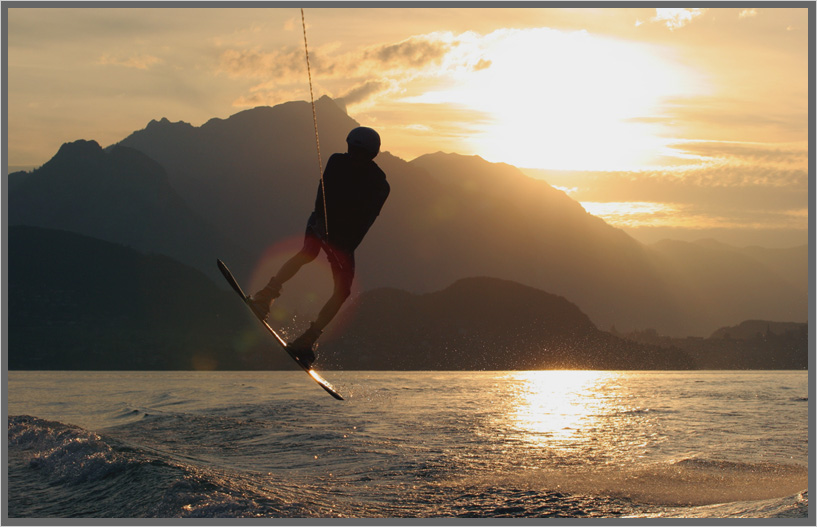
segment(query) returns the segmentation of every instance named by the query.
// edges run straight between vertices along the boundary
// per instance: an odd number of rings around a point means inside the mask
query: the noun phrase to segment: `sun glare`
[[[597,386],[612,375],[609,371],[535,371],[519,372],[512,375],[519,382],[512,419],[529,442],[547,444],[553,448],[557,448],[568,441],[581,442],[583,431],[593,416],[599,414],[599,405],[605,404],[597,395]]]
[[[456,86],[414,98],[415,102],[449,103],[468,107],[488,115],[491,121],[465,140],[467,149],[491,161],[506,162],[522,167],[535,168],[601,170],[630,170],[649,164],[666,153],[667,139],[660,136],[655,117],[658,106],[665,98],[699,89],[696,77],[660,54],[656,48],[591,35],[585,32],[565,32],[544,28],[524,30],[501,30],[460,45],[459,63],[480,64],[480,68],[450,68]]]

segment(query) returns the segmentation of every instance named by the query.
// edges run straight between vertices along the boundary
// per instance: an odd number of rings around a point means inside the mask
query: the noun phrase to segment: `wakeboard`
[[[219,259],[217,263],[219,269],[227,281],[253,313],[255,317],[259,320],[275,340],[300,367],[327,392],[333,397],[338,400],[343,400],[343,398],[334,388],[334,387],[312,368],[301,360],[288,345],[286,341],[272,328],[266,320],[259,317],[253,308],[251,302],[250,297],[245,294],[232,274],[225,264]]]

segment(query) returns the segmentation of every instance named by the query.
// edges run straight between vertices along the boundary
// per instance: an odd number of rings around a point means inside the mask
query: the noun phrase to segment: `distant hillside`
[[[390,248],[389,252],[399,266],[399,275],[442,286],[464,276],[489,276],[514,281],[563,296],[580,307],[599,327],[608,327],[614,323],[646,325],[677,328],[689,323],[694,316],[678,299],[673,285],[665,280],[661,268],[656,265],[649,250],[620,230],[589,214],[575,201],[542,181],[529,178],[511,165],[490,163],[476,156],[437,153],[420,157],[409,164],[418,173],[410,179],[422,183],[405,189],[404,194],[391,205],[402,221],[375,232],[372,239],[387,247],[387,233],[395,233],[398,240],[407,240]],[[373,256],[386,269],[382,252]],[[428,271],[420,276],[416,270],[418,265]],[[409,290],[423,291],[416,283]]]
[[[755,320],[749,320],[735,326],[720,328],[707,338],[676,338],[660,335],[653,330],[639,331],[623,334],[613,331],[616,335],[629,341],[669,349],[679,349],[687,353],[698,369],[711,369],[798,370],[808,369],[810,349],[809,344],[809,329],[807,323],[778,322]]]
[[[164,256],[146,255],[122,246],[63,231],[18,226],[9,228],[9,369],[79,369],[102,370],[133,369],[240,369],[293,368],[293,364],[272,342],[231,291],[218,290],[204,275]],[[625,342],[597,330],[584,313],[563,298],[510,282],[486,278],[463,279],[440,292],[419,296],[385,288],[361,295],[344,316],[349,325],[327,333],[320,363],[325,368],[358,369],[426,369],[643,368],[686,368],[691,363],[682,354],[661,352]]]
[[[221,253],[239,250],[191,209],[170,185],[164,168],[141,152],[118,145],[105,151],[94,141],[81,140],[64,144],[51,160],[31,173],[16,173],[9,176],[8,220],[10,225],[25,225],[70,231],[129,246],[142,251],[162,253],[208,272],[213,268],[211,262]],[[216,277],[215,270],[210,275]]]
[[[808,246],[785,249],[738,248],[710,240],[688,242],[666,240],[651,246],[667,280],[671,281],[684,304],[697,313],[697,318],[722,326],[732,321],[755,318],[806,322],[808,312]],[[688,331],[680,335],[705,334],[710,332]],[[674,333],[660,328],[659,332]]]
[[[781,335],[807,333],[808,325],[803,323],[779,322],[756,320],[749,320],[743,322],[736,326],[720,328],[714,332],[710,337],[712,339],[724,339],[749,340],[767,338],[773,335]]]
[[[201,273],[163,256],[143,254],[122,246],[66,232],[29,227],[10,227],[8,231],[8,369],[83,369],[92,370],[145,369],[249,369],[289,367],[290,360],[274,351],[233,293],[219,289]]]
[[[629,343],[598,330],[583,312],[563,298],[513,282],[489,278],[471,278],[461,280],[441,291],[417,296],[396,289],[378,289],[361,295],[350,309],[353,318],[342,329],[328,332],[319,350],[321,365],[346,369],[402,369],[477,370],[540,369],[689,369],[693,362],[678,350],[665,350]]]

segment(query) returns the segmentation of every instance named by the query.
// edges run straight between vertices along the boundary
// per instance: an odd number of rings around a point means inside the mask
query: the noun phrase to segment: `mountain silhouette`
[[[660,335],[653,330],[639,331],[623,334],[612,328],[611,333],[626,340],[669,350],[682,350],[692,361],[697,369],[708,370],[730,369],[781,370],[808,370],[810,352],[808,323],[799,323],[756,320],[746,320],[735,326],[719,328],[707,338],[676,338]]]
[[[191,210],[169,183],[165,169],[140,151],[117,145],[105,151],[94,141],[79,140],[62,146],[54,157],[41,167],[28,174],[14,173],[14,185],[9,189],[8,220],[10,225],[26,225],[70,231],[129,246],[139,250],[165,254],[189,264],[198,266],[207,259],[213,260],[220,251],[238,251],[237,247]]]
[[[470,276],[489,276],[519,282],[566,297],[576,304],[603,328],[623,319],[659,326],[676,325],[686,314],[683,307],[675,301],[671,285],[666,282],[647,248],[624,233],[589,214],[576,202],[543,181],[531,179],[510,165],[490,163],[476,156],[438,153],[420,157],[409,163],[414,173],[403,186],[393,191],[394,201],[366,249],[379,243],[378,249],[366,255],[377,267],[415,281],[401,286],[416,291],[442,287],[459,278]],[[384,251],[391,237],[400,241]],[[394,262],[389,264],[384,258],[387,253]]]
[[[708,334],[715,328],[749,318],[804,320],[807,312],[807,295],[802,280],[786,281],[775,262],[786,260],[767,250],[765,260],[747,252],[730,256],[722,250],[675,244],[676,252],[664,246],[648,247],[583,210],[579,204],[541,180],[532,179],[510,165],[488,162],[476,156],[435,153],[407,162],[384,152],[376,160],[387,174],[393,191],[379,218],[358,251],[358,275],[365,288],[394,287],[420,294],[442,288],[458,279],[471,276],[489,276],[515,281],[564,296],[577,304],[599,327],[652,328],[673,335]],[[207,217],[251,256],[244,268],[252,268],[271,243],[301,234],[319,181],[310,106],[302,101],[244,111],[225,120],[215,119],[197,128],[184,123],[155,122],[120,143],[141,150],[167,168],[170,181],[198,213]],[[357,124],[332,100],[324,96],[316,103],[323,156],[345,149],[344,137]],[[224,255],[234,262],[241,256]]]
[[[480,158],[438,153],[419,158],[409,163],[384,152],[375,160],[387,173],[393,191],[379,219],[359,250],[359,275],[368,288],[395,287],[417,292],[433,291],[466,276],[483,275],[518,281],[569,297],[601,324],[612,324],[625,318],[664,328],[684,318],[683,306],[676,306],[671,292],[653,266],[643,246],[619,230],[590,215],[566,195],[508,165],[488,163]],[[170,181],[199,214],[205,215],[258,260],[269,245],[280,239],[299,235],[313,203],[318,181],[310,107],[305,103],[289,103],[271,108],[258,108],[241,112],[225,120],[212,120],[198,128],[162,119],[131,135],[120,143],[141,150],[167,168]],[[345,134],[357,124],[326,96],[317,101],[322,152],[345,150]],[[237,257],[225,255],[232,262]]]
[[[651,328],[669,336],[707,335],[715,329],[749,319],[805,321],[808,307],[805,266],[786,262],[807,260],[807,247],[784,250],[739,250],[723,246],[669,242],[648,247],[589,213],[567,195],[509,165],[488,162],[476,156],[434,153],[407,162],[388,153],[388,136],[384,134],[384,150],[375,160],[387,174],[392,191],[380,217],[357,251],[357,282],[364,292],[378,288],[399,288],[416,295],[440,290],[465,277],[485,276],[512,281],[561,296],[578,306],[600,329],[615,326],[623,331]],[[61,155],[21,180],[16,174],[9,198],[9,216],[13,223],[61,228],[172,256],[213,276],[215,256],[227,260],[241,283],[245,284],[272,244],[301,237],[320,179],[310,104],[292,102],[242,111],[226,119],[213,119],[199,127],[160,118],[102,152],[94,145],[72,144],[88,154]],[[345,135],[358,124],[332,99],[324,96],[316,102],[323,161],[334,152],[345,150]],[[100,164],[131,155],[135,161],[102,170]]]
[[[767,338],[770,335],[783,335],[792,333],[797,334],[803,333],[807,334],[807,325],[801,323],[781,322],[757,320],[746,320],[735,326],[720,328],[714,332],[710,337],[712,339],[726,339],[747,340]]]
[[[576,369],[690,369],[694,364],[681,350],[664,350],[626,342],[598,329],[578,307],[561,297],[514,282],[484,277],[461,279],[443,290],[417,296],[401,290],[382,288],[362,294],[350,309],[355,317],[341,330],[329,331],[319,349],[320,365],[349,369],[439,369],[443,370]]]
[[[313,203],[320,176],[311,109],[308,103],[292,102],[273,107],[262,107],[241,112],[226,119],[212,119],[198,128],[182,122],[172,123],[166,119],[150,122],[145,129],[135,132],[119,143],[143,152],[166,168],[171,184],[192,208],[219,228],[223,234],[257,258],[267,246],[284,237],[302,232]],[[324,97],[316,101],[323,162],[331,153],[346,150],[345,138],[348,131],[357,125],[330,98]],[[243,254],[225,253],[221,256],[234,262],[243,259]]]

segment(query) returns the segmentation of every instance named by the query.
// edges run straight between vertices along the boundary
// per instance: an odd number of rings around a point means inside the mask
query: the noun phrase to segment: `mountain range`
[[[392,191],[380,217],[357,252],[358,280],[364,291],[398,289],[412,295],[431,294],[466,278],[487,277],[512,282],[568,299],[598,328],[616,327],[623,331],[647,328],[672,336],[706,335],[718,328],[753,319],[805,322],[808,315],[808,246],[780,250],[732,247],[710,241],[693,243],[669,241],[647,246],[588,213],[564,193],[510,165],[490,163],[478,157],[437,152],[407,162],[384,151],[375,159],[388,176]],[[225,119],[213,119],[198,127],[161,118],[105,149],[91,140],[65,144],[50,162],[29,173],[8,175],[8,223],[66,230],[125,245],[143,252],[168,255],[219,282],[214,259],[225,259],[243,284],[257,282],[259,264],[277,242],[300,238],[320,180],[310,105],[302,101],[244,111]],[[357,124],[332,99],[316,100],[322,156],[345,150],[345,134]]]
[[[65,231],[15,225],[9,229],[9,369],[150,370],[219,370],[296,369],[294,363],[271,339],[232,291],[225,291],[200,272],[165,256],[143,253],[121,245]],[[378,289],[360,294],[320,344],[318,365],[323,369],[370,370],[444,369],[449,370],[575,368],[604,369],[690,369],[696,366],[684,352],[629,342],[598,330],[584,313],[565,299],[529,287],[492,278],[464,279],[441,291],[419,296],[396,289]]]
[[[517,370],[561,369],[695,369],[695,362],[681,350],[633,344],[597,329],[587,315],[567,299],[513,282],[487,277],[474,277],[460,280],[440,291],[418,295],[395,289],[381,288],[360,295],[349,308],[353,313],[348,323],[335,326],[322,340],[318,351],[323,363],[332,368],[336,362],[346,369]]]

